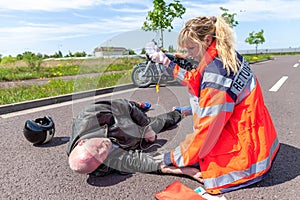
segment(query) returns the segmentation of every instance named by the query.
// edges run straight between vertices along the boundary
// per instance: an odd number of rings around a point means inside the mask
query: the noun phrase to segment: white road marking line
[[[299,66],[299,63],[296,63],[296,65],[295,63],[293,67],[295,68]]]
[[[272,92],[277,92],[284,83],[288,78],[288,76],[284,76],[282,77],[281,78],[275,85],[272,85],[274,86],[270,89],[268,90]]]

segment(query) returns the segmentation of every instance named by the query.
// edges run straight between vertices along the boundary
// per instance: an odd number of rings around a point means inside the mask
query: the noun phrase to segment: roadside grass
[[[250,63],[258,62],[260,61],[273,59],[274,56],[269,54],[259,54],[257,55],[243,55],[244,58]]]
[[[143,60],[139,58],[132,58],[103,58],[79,60],[71,61],[73,60],[64,61],[66,60],[58,61],[43,61],[41,68],[32,68],[24,65],[24,63],[16,63],[13,65],[0,65],[0,81],[13,81],[33,79],[38,78],[42,79],[45,78],[49,78],[82,74],[94,73],[109,72],[125,70],[129,70],[133,68],[132,67]]]
[[[10,104],[15,103],[43,98],[78,92],[113,86],[123,84],[127,84],[131,82],[130,75],[130,71],[123,73],[103,74],[99,76],[91,78],[92,77],[83,77],[73,80],[53,79],[49,80],[47,84],[43,85],[22,85],[15,87],[3,89],[4,88],[0,89],[0,105]]]

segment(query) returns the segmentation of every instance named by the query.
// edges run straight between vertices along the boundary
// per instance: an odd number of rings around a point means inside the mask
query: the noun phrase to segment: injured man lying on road
[[[172,111],[153,117],[148,117],[145,112],[149,110],[151,104],[147,102],[137,102],[124,99],[113,99],[111,100],[105,100],[96,102],[85,107],[74,120],[72,128],[72,133],[68,147],[67,152],[69,160],[69,165],[72,170],[81,174],[91,174],[97,176],[103,176],[114,172],[125,173],[136,173],[134,172],[151,173],[184,174],[192,177],[199,181],[202,181],[199,169],[191,167],[179,168],[164,165],[162,153],[147,153],[142,150],[142,142],[151,143],[155,142],[156,138],[156,134],[179,123],[183,117],[179,110]]]

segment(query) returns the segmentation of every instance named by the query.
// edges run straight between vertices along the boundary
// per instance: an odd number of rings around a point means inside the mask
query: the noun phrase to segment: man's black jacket
[[[74,120],[72,129],[72,133],[68,147],[67,154],[69,155],[79,140],[98,137],[103,138],[103,137],[108,138],[116,145],[120,148],[115,148],[110,153],[104,163],[107,166],[121,172],[146,172],[157,171],[160,165],[148,154],[136,150],[139,146],[144,136],[144,129],[149,125],[150,121],[146,114],[139,109],[134,102],[129,101],[125,99],[112,99],[114,100],[99,101],[86,107]]]

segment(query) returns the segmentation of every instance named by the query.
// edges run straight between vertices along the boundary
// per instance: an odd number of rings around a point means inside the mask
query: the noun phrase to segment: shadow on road
[[[281,184],[291,180],[295,178],[300,175],[300,149],[289,145],[287,144],[281,143],[280,149],[276,158],[273,164],[273,166],[271,170],[267,175],[264,180],[253,186],[251,187],[266,187]]]
[[[65,144],[65,143],[69,142],[70,137],[53,137],[52,140],[51,139],[48,143],[39,145],[33,145],[36,147],[45,148],[54,147]]]
[[[87,183],[93,186],[102,187],[115,185],[123,181],[124,181],[132,176],[132,174],[121,175],[117,173],[113,173],[106,176],[101,177],[91,176],[87,179]]]

